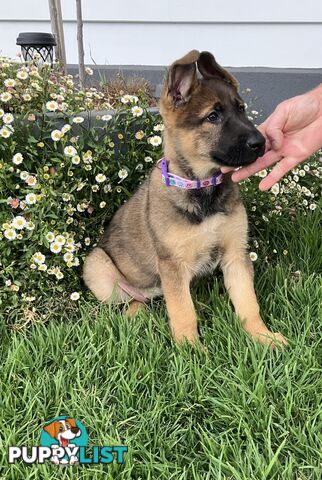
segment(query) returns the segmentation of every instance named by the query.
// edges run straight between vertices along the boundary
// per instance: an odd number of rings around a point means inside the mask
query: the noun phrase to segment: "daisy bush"
[[[259,172],[252,178],[245,180],[243,183],[242,191],[248,213],[251,234],[249,247],[251,251],[250,256],[251,260],[256,261],[259,257],[267,263],[277,258],[278,251],[276,247],[279,242],[277,234],[268,239],[267,231],[278,224],[282,225],[284,220],[291,221],[298,215],[308,216],[312,214],[316,209],[320,214],[321,210],[321,196],[322,190],[321,186],[322,170],[322,150],[316,154],[306,163],[300,165],[292,171],[272,187],[269,192],[260,192],[258,189],[258,182],[269,174],[268,168]],[[283,255],[287,256],[288,251],[285,245],[282,251]]]
[[[77,301],[81,294],[80,267],[86,251],[91,248],[104,228],[104,224],[144,178],[153,162],[161,156],[161,134],[163,127],[158,116],[149,112],[144,98],[125,94],[120,97],[117,111],[91,114],[91,110],[97,104],[86,101],[86,91],[82,95],[72,86],[71,76],[64,77],[47,67],[24,66],[2,59],[0,63],[0,282],[0,303],[7,308],[30,305],[59,295],[67,297],[72,301]],[[100,108],[104,107],[104,98],[100,98]]]
[[[154,162],[161,157],[163,125],[159,116],[147,108],[149,104],[144,97],[125,93],[119,96],[116,108],[112,111],[93,112],[97,109],[110,109],[109,99],[96,89],[80,90],[71,75],[64,76],[46,65],[40,67],[20,63],[0,57],[0,308],[7,313],[20,309],[24,312],[37,310],[49,300],[56,299],[59,306],[62,301],[77,302],[85,292],[81,279],[81,269],[84,257],[93,246],[116,209],[125,202],[146,176]],[[300,210],[309,216],[318,204],[321,169],[318,155],[312,162],[295,170],[267,195],[258,193],[256,176],[244,183],[244,193],[253,224],[259,229],[265,229],[272,216],[291,215]],[[260,239],[251,241],[251,257],[254,261],[261,256]],[[264,176],[268,172],[261,172],[258,176]]]

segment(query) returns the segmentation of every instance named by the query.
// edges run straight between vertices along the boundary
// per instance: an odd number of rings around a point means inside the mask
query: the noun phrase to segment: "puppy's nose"
[[[71,427],[71,429],[72,433],[77,434],[79,430],[79,428],[77,427]]]
[[[257,153],[264,153],[265,142],[265,138],[263,136],[260,132],[253,132],[248,136],[246,144],[249,149]]]

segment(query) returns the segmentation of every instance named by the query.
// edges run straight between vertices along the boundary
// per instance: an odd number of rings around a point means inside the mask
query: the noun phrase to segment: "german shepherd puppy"
[[[239,194],[238,186],[232,182],[229,175],[220,174],[220,166],[239,167],[253,162],[265,152],[265,139],[247,118],[243,102],[238,93],[238,84],[234,77],[219,65],[211,53],[193,50],[170,66],[160,101],[160,109],[164,124],[164,156],[162,170],[159,163],[155,165],[149,176],[130,200],[117,211],[102,237],[85,261],[83,276],[85,283],[101,302],[131,302],[129,309],[132,314],[147,300],[164,294],[173,336],[178,343],[184,340],[194,343],[198,338],[197,316],[190,293],[190,284],[193,279],[213,272],[219,264],[223,272],[224,282],[232,302],[246,332],[262,343],[287,343],[281,334],[273,334],[262,321],[254,288],[252,266],[247,251],[247,215]],[[181,186],[169,184],[169,175],[181,177]],[[197,184],[197,188],[181,188],[188,185]],[[207,177],[215,178],[205,187]]]

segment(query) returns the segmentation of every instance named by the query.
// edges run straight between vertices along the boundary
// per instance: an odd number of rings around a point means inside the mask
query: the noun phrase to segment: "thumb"
[[[289,111],[287,103],[283,103],[278,106],[265,123],[265,135],[268,139],[270,143],[271,148],[276,151],[280,150],[282,146],[284,137],[284,131],[288,116]]]
[[[281,127],[277,126],[268,126],[266,130],[266,135],[269,141],[271,149],[277,151],[281,149],[283,143],[284,135],[283,131],[282,131]]]

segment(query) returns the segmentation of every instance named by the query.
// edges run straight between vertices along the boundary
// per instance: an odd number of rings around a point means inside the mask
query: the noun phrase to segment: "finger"
[[[283,132],[288,118],[289,113],[289,109],[288,104],[280,104],[265,122],[262,126],[265,130],[265,136],[269,141],[272,149],[277,150],[281,148],[283,141],[284,136]]]
[[[267,126],[269,123],[271,116],[269,116],[264,122],[257,127],[257,128],[262,134],[265,138],[265,153],[271,149],[271,143],[266,133],[266,130]]]
[[[225,174],[226,173],[231,172],[229,171],[233,171],[236,169],[233,167],[232,167],[225,166],[221,167],[221,172]]]
[[[245,179],[254,174],[279,161],[282,157],[272,150],[267,152],[264,156],[259,158],[252,164],[242,168],[232,174],[232,179],[235,183]]]
[[[273,150],[277,151],[278,150],[282,147],[284,136],[283,132],[281,128],[277,126],[268,126],[266,129],[266,135],[270,144],[270,146]]]
[[[303,160],[298,158],[290,157],[285,157],[277,164],[269,174],[269,175],[262,180],[259,185],[259,189],[262,191],[268,190],[270,188],[276,183],[287,173],[291,170]]]

